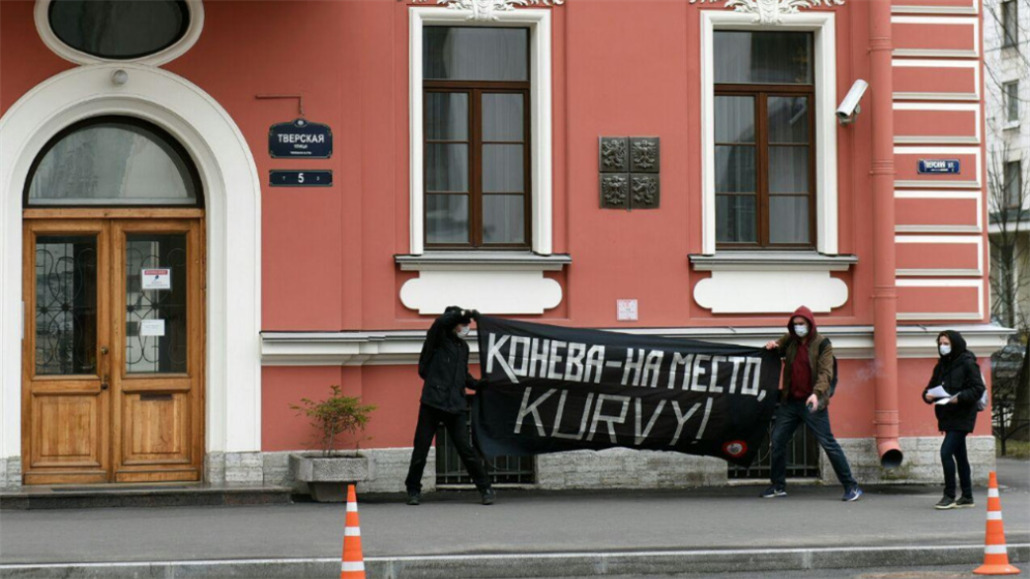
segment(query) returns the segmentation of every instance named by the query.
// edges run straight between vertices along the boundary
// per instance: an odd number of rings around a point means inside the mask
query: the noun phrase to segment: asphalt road
[[[960,544],[983,544],[985,490],[976,488],[977,508],[938,512],[931,507],[940,498],[940,487],[902,486],[869,488],[861,502],[842,503],[839,487],[793,487],[790,498],[757,499],[758,487],[734,487],[664,492],[558,493],[500,492],[498,505],[481,507],[474,493],[437,493],[419,507],[409,507],[396,500],[360,504],[365,557],[436,554],[602,552],[635,550],[752,549],[756,548]],[[297,504],[273,506],[214,508],[101,509],[0,512],[0,563],[46,563],[105,561],[159,561],[264,558],[339,557],[344,517],[343,505]],[[1030,462],[999,461],[1000,478],[1009,486],[1001,494],[1009,542],[1030,542]]]
[[[727,573],[699,575],[695,574],[651,576],[617,577],[608,576],[608,579],[699,579],[703,577],[714,579],[878,579],[974,579],[983,576],[973,575],[971,566],[950,566],[933,568],[910,567],[818,570],[814,571],[767,571],[759,574],[751,573]],[[1030,573],[1024,564],[1021,568],[1022,573],[1011,577],[1027,577]],[[554,579],[594,579],[587,577],[563,577]]]

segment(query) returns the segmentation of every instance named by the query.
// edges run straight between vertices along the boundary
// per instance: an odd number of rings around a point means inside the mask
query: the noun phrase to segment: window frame
[[[206,197],[202,179],[196,161],[183,144],[174,136],[162,127],[154,123],[135,116],[120,114],[105,114],[86,118],[66,126],[49,139],[35,156],[26,175],[22,195],[23,208],[28,209],[88,208],[111,208],[115,209],[132,208],[204,209]],[[112,123],[128,125],[144,129],[156,135],[183,160],[189,177],[196,192],[196,201],[192,203],[173,204],[163,203],[116,203],[104,202],[104,198],[99,198],[97,203],[33,203],[29,196],[32,183],[38,168],[46,156],[57,144],[70,135],[93,126]]]
[[[816,178],[815,86],[813,78],[813,84],[808,85],[786,84],[714,84],[714,97],[725,96],[746,96],[754,98],[755,161],[756,177],[755,184],[757,240],[753,243],[720,241],[716,238],[716,249],[752,249],[765,251],[781,249],[815,249],[817,242],[816,219],[818,196]],[[808,192],[809,208],[808,213],[809,241],[805,243],[772,243],[769,239],[771,229],[769,215],[772,195],[769,189],[769,148],[768,97],[806,96],[809,100],[808,115]],[[802,194],[782,194],[783,197],[802,197]],[[716,201],[720,195],[727,195],[715,191]],[[713,146],[720,146],[719,141],[713,141]]]
[[[1008,210],[1021,208],[1023,204],[1022,193],[1023,195],[1023,169],[1021,160],[1011,160],[1004,163],[1003,184],[1003,209]],[[1012,195],[1014,187],[1010,172],[1011,166],[1016,169],[1011,173],[1015,175],[1015,195]]]
[[[64,60],[80,65],[87,65],[104,63],[113,64],[124,64],[135,63],[153,66],[160,66],[178,58],[190,50],[199,39],[204,28],[205,18],[203,0],[183,0],[188,10],[189,22],[185,33],[174,43],[156,52],[130,59],[111,59],[99,57],[79,50],[63,42],[51,28],[49,17],[51,0],[36,0],[34,10],[34,22],[37,32],[44,43],[51,51]]]
[[[532,171],[530,188],[531,196],[531,238],[530,253],[540,256],[550,256],[553,252],[553,188],[552,63],[551,9],[523,8],[518,10],[495,12],[495,19],[481,24],[490,27],[516,27],[529,29],[530,69],[530,150]],[[413,6],[409,9],[409,202],[409,255],[420,256],[426,253],[424,241],[424,183],[423,118],[422,31],[425,26],[475,26],[472,10],[444,8],[433,6]],[[478,259],[485,259],[488,252],[468,250],[462,253],[479,254]]]
[[[1005,120],[1007,124],[1016,124],[1020,122],[1019,105],[1019,79],[1003,83],[1003,95]]]
[[[716,255],[715,172],[714,143],[714,31],[719,30],[759,31],[764,30],[813,32],[813,48],[815,95],[814,100],[816,138],[820,144],[815,163],[816,179],[815,184],[817,201],[814,210],[816,223],[815,252],[829,256],[838,256],[839,219],[838,212],[838,195],[837,122],[835,116],[837,104],[837,59],[835,33],[836,18],[832,11],[808,11],[783,15],[783,21],[774,28],[755,23],[752,15],[733,11],[703,10],[701,14],[701,80],[699,87],[701,107],[700,128],[702,156],[701,253],[705,255]],[[795,250],[801,253],[813,253],[805,250]]]
[[[532,139],[530,119],[531,105],[531,80],[521,81],[482,81],[422,80],[423,107],[423,159],[428,145],[460,141],[429,140],[428,133],[429,113],[426,95],[430,93],[468,94],[468,140],[459,142],[469,145],[468,166],[468,191],[464,193],[458,192],[431,192],[423,186],[423,207],[428,206],[429,195],[463,194],[468,197],[468,243],[431,243],[428,239],[428,212],[423,211],[423,246],[428,250],[464,250],[473,251],[496,250],[529,250],[532,243]],[[493,195],[515,194],[511,192],[484,193],[483,186],[482,152],[484,145],[495,143],[483,140],[482,123],[482,99],[484,94],[521,94],[523,98],[523,139],[520,143],[523,149],[523,243],[484,243],[483,238],[483,214],[484,196]],[[423,183],[428,182],[429,166],[423,163]],[[515,144],[515,141],[499,141],[498,144]],[[531,61],[530,54],[526,52],[527,64]],[[531,51],[527,42],[527,51]]]
[[[1002,0],[1000,4],[1001,20],[1000,24],[1001,28],[1001,47],[1004,48],[1018,47],[1019,17],[1018,1],[1014,0]],[[1009,12],[1009,7],[1011,7],[1011,15]]]

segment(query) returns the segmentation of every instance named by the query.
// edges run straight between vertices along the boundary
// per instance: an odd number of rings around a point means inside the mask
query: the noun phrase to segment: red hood
[[[796,334],[795,334],[792,322],[795,317],[801,317],[808,321],[810,327],[809,338],[817,333],[817,327],[814,316],[810,309],[805,306],[801,306],[796,310],[788,320],[787,324],[788,332],[792,337],[797,338]]]

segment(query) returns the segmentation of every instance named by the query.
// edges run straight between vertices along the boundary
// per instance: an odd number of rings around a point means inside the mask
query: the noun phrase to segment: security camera
[[[839,123],[842,125],[853,123],[857,114],[861,111],[859,102],[866,91],[868,87],[868,83],[861,79],[857,79],[837,109],[836,113]]]

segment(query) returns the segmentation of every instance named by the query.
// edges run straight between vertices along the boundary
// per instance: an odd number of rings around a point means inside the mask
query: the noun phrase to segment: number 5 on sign
[[[276,187],[328,187],[332,186],[333,174],[331,170],[307,170],[303,171],[291,170],[270,170],[269,185]]]

